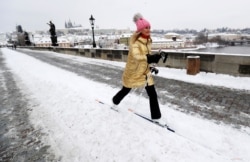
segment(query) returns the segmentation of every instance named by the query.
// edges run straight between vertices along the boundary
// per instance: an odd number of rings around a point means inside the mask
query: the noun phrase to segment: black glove
[[[160,54],[156,54],[152,55],[148,54],[145,56],[147,56],[147,60],[148,64],[154,63],[158,63],[161,58],[161,55]]]

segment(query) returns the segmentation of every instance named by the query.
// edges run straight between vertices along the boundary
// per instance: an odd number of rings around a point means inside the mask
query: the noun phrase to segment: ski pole
[[[150,70],[148,74],[146,76],[146,80],[144,85],[141,89],[140,94],[139,92],[139,97],[136,103],[137,106],[140,102],[140,101],[144,88],[147,86],[149,77],[152,75],[151,70]],[[135,108],[134,110],[136,110],[136,105]]]

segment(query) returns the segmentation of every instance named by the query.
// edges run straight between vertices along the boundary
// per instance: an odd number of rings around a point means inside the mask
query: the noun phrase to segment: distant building
[[[52,43],[50,37],[48,36],[35,36],[35,46],[38,47],[51,47]],[[65,48],[69,48],[70,46],[70,41],[67,39],[63,37],[58,37],[57,44],[58,42],[58,47]]]
[[[6,33],[0,33],[0,47],[5,46],[9,43],[7,43],[8,38]]]
[[[171,39],[176,40],[177,39],[181,39],[181,35],[176,33],[168,33],[163,36],[167,39]]]
[[[151,48],[154,49],[169,49],[180,48],[184,48],[185,46],[185,42],[182,40],[178,38],[180,38],[179,34],[176,39],[176,35],[172,35],[166,38],[157,37],[153,36],[151,37],[152,39],[152,44]],[[124,45],[129,46],[129,40],[132,34],[133,33],[125,33],[120,35],[119,43]]]
[[[125,46],[129,46],[129,41],[132,34],[133,33],[123,33],[125,34],[121,34],[120,37],[119,43],[122,44],[127,45]]]
[[[68,22],[65,22],[65,28],[75,28],[82,27],[82,25],[80,24],[74,24],[76,23],[73,24],[70,19]]]
[[[185,42],[183,40],[175,38],[175,37],[170,39],[166,38],[154,37],[152,37],[152,49],[168,49],[183,48],[185,47]]]
[[[241,34],[231,33],[213,33],[215,34],[210,34],[209,33],[208,38],[211,39],[218,36],[223,40],[229,41],[234,40],[240,40],[242,36]]]
[[[59,47],[65,48],[69,48],[70,46],[70,42],[67,38],[63,37],[59,37],[58,39],[58,43]]]

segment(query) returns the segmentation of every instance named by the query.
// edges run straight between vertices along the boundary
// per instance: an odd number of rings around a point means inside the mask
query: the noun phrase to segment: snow
[[[148,122],[132,114],[126,109],[137,107],[136,110],[149,115],[148,100],[131,93],[125,98],[119,106],[120,114],[109,109],[108,106],[102,105],[95,101],[97,98],[111,105],[111,98],[120,88],[113,88],[107,84],[99,83],[40,61],[34,58],[6,48],[1,49],[6,60],[7,65],[13,73],[19,86],[30,100],[30,105],[33,109],[30,113],[30,118],[35,127],[43,130],[46,135],[44,141],[50,144],[51,148],[62,161],[70,162],[95,161],[105,162],[107,161],[128,162],[152,161],[163,162],[167,161],[174,162],[250,162],[250,131],[249,127],[238,129],[233,128],[228,125],[216,124],[214,122],[180,112],[173,109],[173,105],[160,105],[163,116],[176,131],[176,133],[172,133]],[[204,73],[202,72],[195,76],[186,75],[186,71],[177,69],[160,68],[159,76],[190,82],[215,86],[222,86],[244,90],[250,90],[250,77],[235,77],[227,75]],[[124,68],[125,63],[92,59],[82,57],[58,54],[49,52],[59,57],[64,57],[70,59],[76,59],[81,62],[90,62],[94,64],[100,64],[107,63],[118,68]]]

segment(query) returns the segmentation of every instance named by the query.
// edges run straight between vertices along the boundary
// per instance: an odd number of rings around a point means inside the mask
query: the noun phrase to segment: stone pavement
[[[176,106],[173,107],[180,111],[185,112],[191,114],[198,115],[207,119],[213,120],[218,123],[232,124],[235,127],[247,126],[248,128],[250,125],[250,91],[245,90],[238,90],[214,86],[210,86],[198,84],[188,83],[181,81],[164,78],[159,77],[155,76],[156,87],[159,98],[160,104],[165,104],[170,103]],[[77,73],[77,74],[99,82],[107,83],[107,79],[108,78],[113,78],[110,80],[108,80],[108,85],[115,87],[121,87],[121,77],[123,70],[122,68],[112,67],[112,65],[106,64],[102,64],[94,65],[91,64],[78,62],[76,58],[70,59],[63,58],[55,55],[49,54],[46,52],[42,54],[35,51],[22,51],[26,54],[46,62],[53,65],[72,72]],[[143,95],[147,97],[145,92]],[[140,93],[137,90],[136,93]]]
[[[6,66],[0,49],[0,105],[0,162],[35,162],[56,161],[54,155],[49,152],[50,145],[43,144],[41,139],[45,136],[40,130],[36,130],[32,125],[29,120],[28,114],[31,110],[29,102],[25,96],[21,92],[21,91],[16,84],[13,76],[10,70]]]
[[[237,90],[220,87],[213,86],[209,86],[197,84],[187,83],[180,81],[166,79],[156,78],[157,86],[160,89],[159,96],[165,96],[160,98],[161,102],[164,103],[168,102],[175,105],[181,111],[188,113],[195,114],[199,115],[208,119],[214,120],[218,123],[222,123],[231,124],[235,127],[245,126],[250,127],[250,91]]]
[[[250,127],[250,91],[238,90],[220,87],[188,83],[170,79],[162,78],[155,76],[156,87],[159,98],[160,104],[172,104],[173,108],[180,111],[214,121],[219,124],[222,123],[231,125],[236,128],[246,127]],[[0,115],[1,119],[0,128],[0,161],[56,161],[54,155],[49,153],[49,146],[44,144],[41,142],[42,134],[40,130],[36,130],[28,120],[28,113],[30,105],[28,100],[21,92],[15,82],[10,70],[6,68],[2,55],[0,50]],[[121,87],[121,77],[123,69],[107,64],[99,64],[83,63],[74,58],[68,59],[51,54],[33,51],[27,51],[19,49],[18,51],[21,52],[57,67],[70,71],[98,82],[107,83],[113,87]],[[133,92],[139,94],[140,90]],[[144,90],[143,96],[147,97]],[[108,80],[107,78],[113,78]]]

